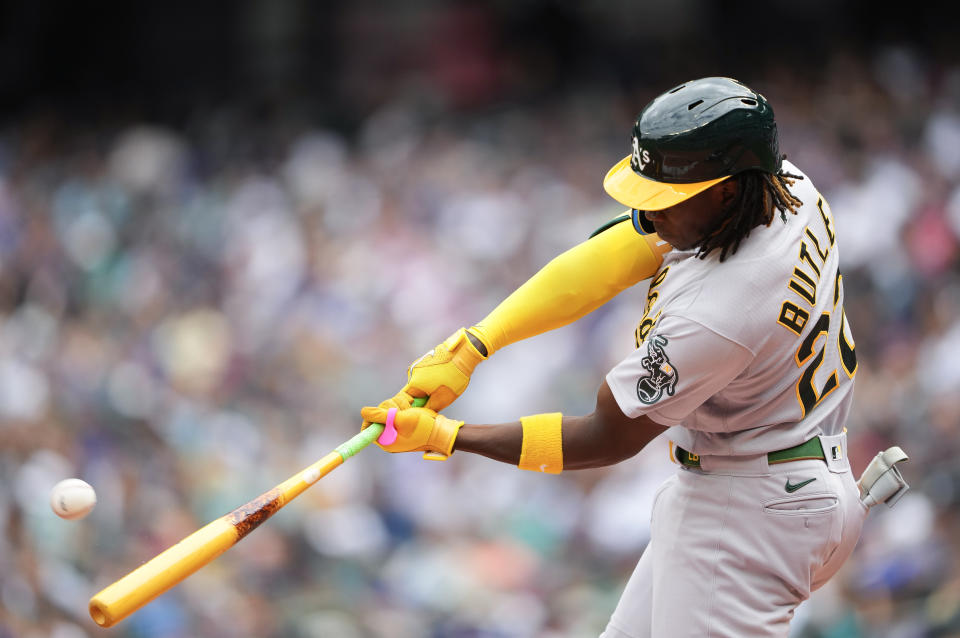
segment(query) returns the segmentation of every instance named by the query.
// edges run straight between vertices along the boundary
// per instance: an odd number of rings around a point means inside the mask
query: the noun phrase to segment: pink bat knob
[[[397,440],[398,434],[394,422],[397,411],[397,407],[393,407],[388,410],[386,422],[384,425],[384,430],[378,438],[377,441],[380,445],[387,446],[392,444]]]

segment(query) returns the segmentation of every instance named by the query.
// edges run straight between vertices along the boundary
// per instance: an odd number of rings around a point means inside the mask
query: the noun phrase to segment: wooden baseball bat
[[[112,626],[192,574],[234,545],[306,489],[378,438],[385,427],[380,424],[372,424],[319,460],[265,493],[210,523],[188,536],[96,594],[89,600],[89,611],[93,620],[102,627]],[[414,399],[414,405],[419,406],[426,402],[425,398]]]

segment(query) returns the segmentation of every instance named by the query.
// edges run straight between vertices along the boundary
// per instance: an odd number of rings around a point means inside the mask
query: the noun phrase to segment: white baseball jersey
[[[853,338],[843,310],[843,291],[833,217],[827,203],[806,176],[790,189],[803,203],[796,215],[787,214],[785,223],[777,214],[770,226],[755,227],[735,252],[720,263],[718,250],[699,260],[695,250],[671,251],[650,283],[645,311],[637,331],[638,348],[611,370],[605,378],[622,411],[631,418],[644,414],[663,426],[675,426],[669,435],[679,446],[694,454],[734,456],[764,453],[792,447],[819,435],[841,434],[851,405],[856,361]],[[796,167],[784,161],[784,172],[803,175]]]

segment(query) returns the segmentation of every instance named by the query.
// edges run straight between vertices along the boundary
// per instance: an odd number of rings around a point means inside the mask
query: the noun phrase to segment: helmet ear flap
[[[655,234],[656,230],[652,222],[647,219],[643,211],[636,209],[632,209],[631,216],[634,228],[638,233],[644,235]]]

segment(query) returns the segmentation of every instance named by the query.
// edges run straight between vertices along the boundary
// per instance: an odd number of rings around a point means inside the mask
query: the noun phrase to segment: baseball
[[[75,478],[70,478],[61,481],[54,486],[50,494],[50,506],[59,517],[70,520],[77,520],[86,516],[94,507],[96,503],[96,494],[92,486],[82,480]]]

